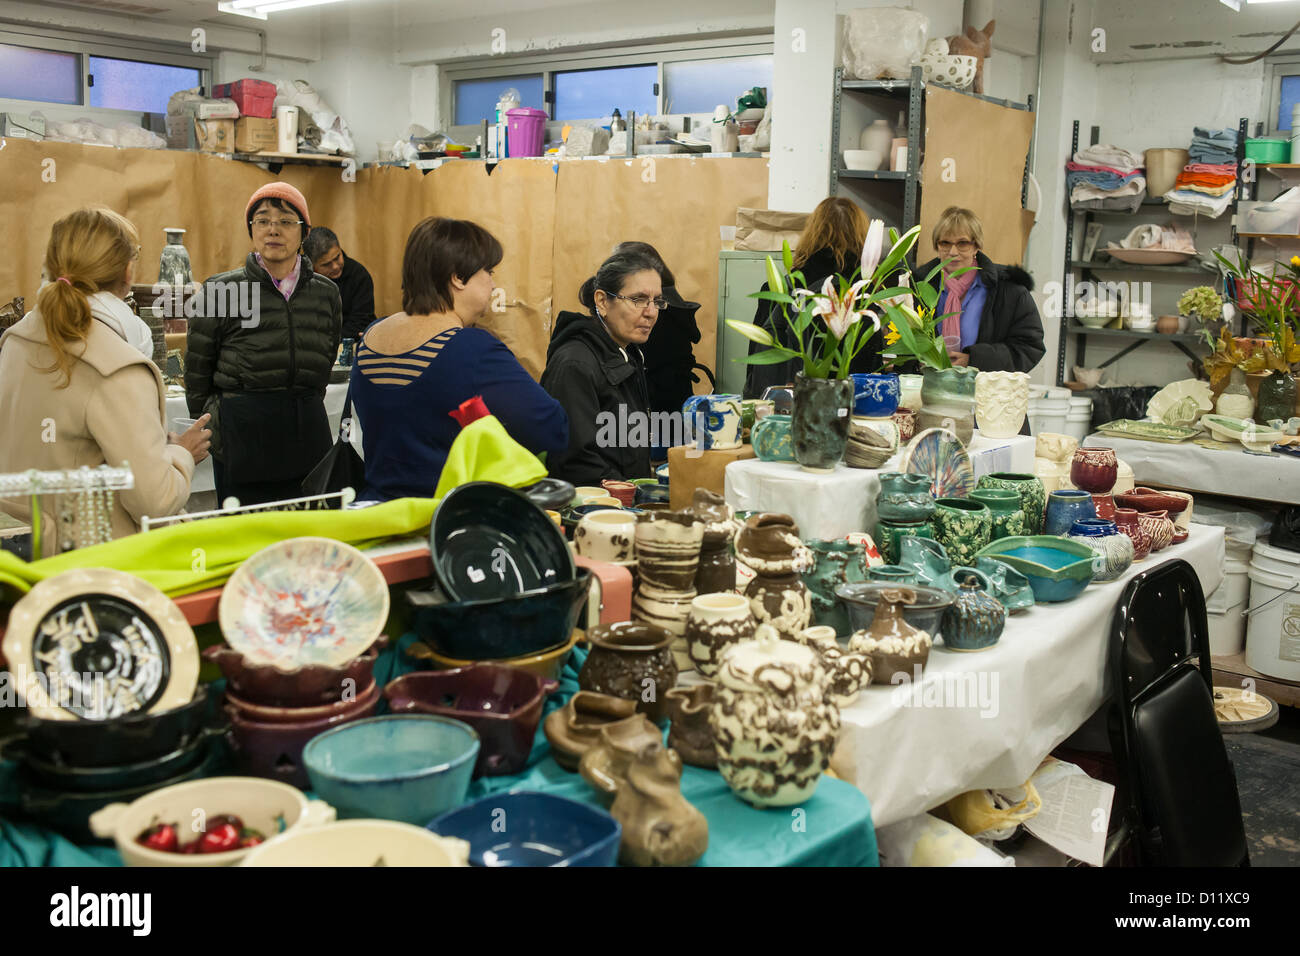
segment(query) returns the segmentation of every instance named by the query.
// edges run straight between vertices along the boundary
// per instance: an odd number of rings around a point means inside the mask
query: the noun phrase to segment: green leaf
[[[793,254],[788,239],[782,239],[782,259],[786,273],[791,273],[793,270]]]
[[[746,362],[751,365],[767,365],[778,364],[795,359],[801,358],[800,354],[783,348],[777,347],[767,351],[753,354],[747,357]]]
[[[927,310],[934,311],[940,294],[938,290],[927,284],[921,284],[916,287],[915,293]]]
[[[890,251],[879,264],[872,278],[879,281],[885,277],[891,275],[898,264],[908,254],[915,243],[920,231],[920,225],[913,227],[900,238],[895,239]],[[891,229],[891,235],[895,234]]]
[[[726,320],[727,326],[752,341],[764,346],[773,346],[777,343],[769,331],[753,323],[730,320]]]
[[[764,290],[749,294],[749,297],[769,301],[777,302],[787,304],[795,304],[795,299],[791,295],[781,292],[773,292]]]

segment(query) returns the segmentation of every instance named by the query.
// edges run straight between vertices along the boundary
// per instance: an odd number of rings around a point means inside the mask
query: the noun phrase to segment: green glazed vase
[[[897,524],[883,520],[879,522],[876,541],[884,562],[889,565],[898,565],[901,554],[899,541],[906,536],[913,536],[933,539],[934,535],[929,524],[925,522],[906,524]]]
[[[803,469],[816,472],[830,472],[842,460],[848,440],[853,400],[853,382],[849,379],[824,379],[808,378],[801,372],[796,374],[791,428],[795,458]]]
[[[1020,497],[1022,510],[1024,514],[1026,534],[1033,535],[1042,533],[1046,496],[1043,484],[1037,476],[1031,474],[999,472],[982,476],[978,482],[977,489],[1002,489],[1015,491]]]
[[[988,507],[992,516],[992,540],[1010,536],[1019,536],[1027,534],[1025,518],[1019,494],[1009,489],[983,488],[974,490],[969,496],[970,500],[978,501]]]
[[[1296,407],[1297,385],[1295,377],[1289,373],[1275,370],[1259,383],[1255,418],[1256,422],[1265,423],[1278,419],[1285,421],[1294,416]]]
[[[937,498],[936,509],[930,520],[934,537],[945,549],[952,565],[972,565],[978,552],[992,540],[992,516],[988,506],[968,498]]]
[[[757,422],[751,431],[751,443],[757,458],[764,461],[787,461],[791,462],[795,460],[791,434],[792,421],[790,415],[771,414]]]
[[[839,636],[847,637],[851,632],[847,611],[834,594],[840,584],[864,582],[868,580],[868,556],[862,543],[844,539],[824,540],[815,539],[803,542],[811,551],[814,561],[813,567],[801,575],[811,597],[812,607],[812,624],[833,627]]]

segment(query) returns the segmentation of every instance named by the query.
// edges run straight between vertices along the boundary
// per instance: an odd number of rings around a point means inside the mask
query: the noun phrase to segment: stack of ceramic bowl
[[[632,603],[633,620],[663,628],[674,635],[673,651],[679,670],[688,670],[692,667],[685,643],[686,623],[692,600],[698,595],[694,583],[699,564],[705,526],[692,511],[659,511],[639,515],[635,533],[635,548],[638,564],[638,585]]]
[[[446,495],[434,514],[430,543],[436,588],[408,592],[408,600],[415,609],[416,631],[427,648],[425,655],[440,669],[464,667],[480,660],[523,668],[546,677],[557,677],[577,638],[584,610],[598,613],[599,601],[587,602],[594,575],[576,565],[562,532],[546,514],[516,490],[489,481],[462,485]]]
[[[387,620],[389,604],[388,586],[379,568],[357,549],[332,539],[303,537],[285,540],[257,552],[235,571],[224,588],[219,609],[220,624],[229,648],[211,648],[204,654],[218,663],[227,679],[225,707],[231,721],[231,745],[242,771],[304,788],[310,785],[301,759],[304,746],[316,735],[373,713],[381,695],[373,676],[377,641]]]
[[[26,715],[17,722],[20,734],[7,742],[3,756],[18,763],[17,788],[21,812],[76,840],[91,839],[88,817],[106,804],[132,800],[159,787],[209,774],[225,756],[213,738],[224,729],[208,727],[208,691],[198,686],[199,656],[194,634],[175,603],[152,585],[125,572],[98,568],[69,571],[40,582],[11,609],[2,649],[15,687],[26,702]]]

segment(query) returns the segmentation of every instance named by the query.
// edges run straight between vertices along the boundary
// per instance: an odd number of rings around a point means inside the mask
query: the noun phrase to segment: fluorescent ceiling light
[[[219,12],[228,13],[264,20],[266,20],[268,13],[338,2],[342,0],[225,0],[218,3]]]

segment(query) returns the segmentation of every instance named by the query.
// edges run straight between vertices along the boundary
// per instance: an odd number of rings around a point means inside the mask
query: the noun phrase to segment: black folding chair
[[[1139,866],[1249,866],[1249,857],[1234,771],[1224,745],[1212,702],[1213,687],[1204,596],[1197,575],[1187,562],[1179,559],[1144,572],[1130,582],[1116,607],[1111,631],[1110,664],[1115,683],[1109,730],[1122,784],[1115,798],[1120,820],[1119,837],[1128,836]],[[1123,842],[1112,837],[1109,850]]]

